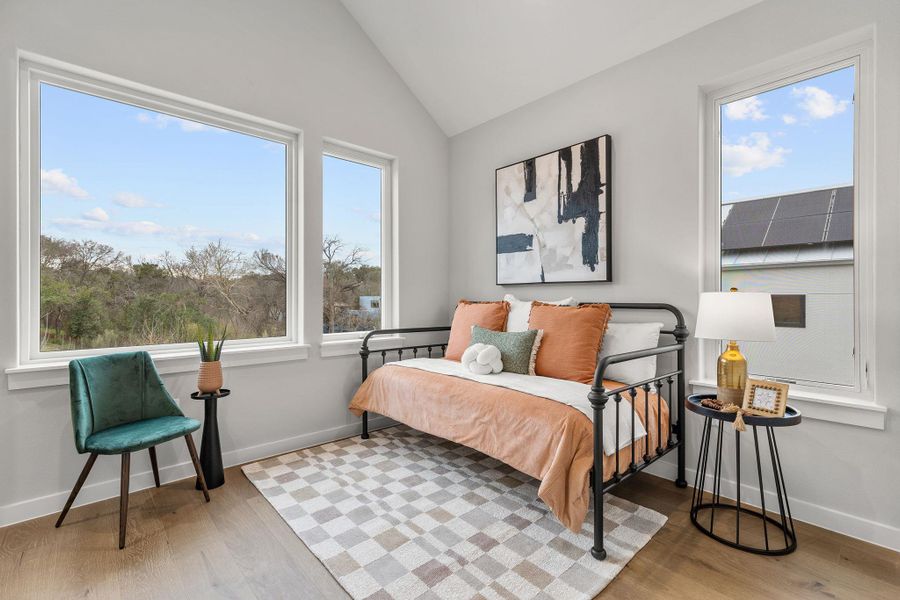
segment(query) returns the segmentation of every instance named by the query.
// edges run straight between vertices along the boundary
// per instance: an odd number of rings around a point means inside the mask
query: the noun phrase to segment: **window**
[[[806,328],[806,296],[802,294],[771,294],[775,327]]]
[[[788,381],[796,385],[862,391],[864,331],[863,323],[864,289],[860,260],[869,241],[859,239],[861,193],[859,133],[860,55],[736,87],[712,96],[714,170],[712,188],[717,210],[716,289],[771,292],[778,339],[770,343],[741,343],[753,375]]]
[[[328,340],[359,338],[368,331],[390,327],[391,317],[391,161],[380,156],[333,144],[326,144],[323,163],[323,333]]]
[[[192,348],[200,333],[212,329],[218,337],[226,331],[232,345],[299,341],[295,294],[289,291],[296,276],[289,250],[296,210],[295,167],[298,136],[245,119],[52,68],[23,61],[22,135],[27,175],[23,175],[22,350],[23,361],[89,353],[111,348]]]

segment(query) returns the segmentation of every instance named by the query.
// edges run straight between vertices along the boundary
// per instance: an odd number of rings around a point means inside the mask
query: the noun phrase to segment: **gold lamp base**
[[[719,356],[717,364],[717,399],[726,404],[731,403],[741,406],[743,399],[744,390],[747,380],[747,360],[741,353],[736,341],[732,340],[728,344],[726,350]]]

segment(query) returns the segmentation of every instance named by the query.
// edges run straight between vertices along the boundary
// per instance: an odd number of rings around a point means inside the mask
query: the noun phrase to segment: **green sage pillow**
[[[496,346],[500,351],[503,364],[503,371],[521,374],[534,375],[534,361],[540,342],[542,331],[538,330],[530,330],[519,332],[501,332],[489,330],[476,325],[472,327],[471,344],[480,343]]]

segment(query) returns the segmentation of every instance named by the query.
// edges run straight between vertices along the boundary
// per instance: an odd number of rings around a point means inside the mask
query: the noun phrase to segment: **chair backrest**
[[[75,443],[79,452],[84,452],[85,441],[92,433],[127,423],[163,416],[184,416],[167,391],[148,352],[128,352],[73,360],[69,363],[70,396]]]

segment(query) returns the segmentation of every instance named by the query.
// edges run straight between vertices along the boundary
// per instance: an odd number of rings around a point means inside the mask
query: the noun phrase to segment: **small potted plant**
[[[208,328],[206,341],[201,336],[198,340],[201,362],[198,377],[198,390],[203,393],[215,393],[222,387],[223,381],[220,359],[222,348],[226,338],[227,330],[227,325],[219,341],[214,341],[214,332],[212,327]]]

